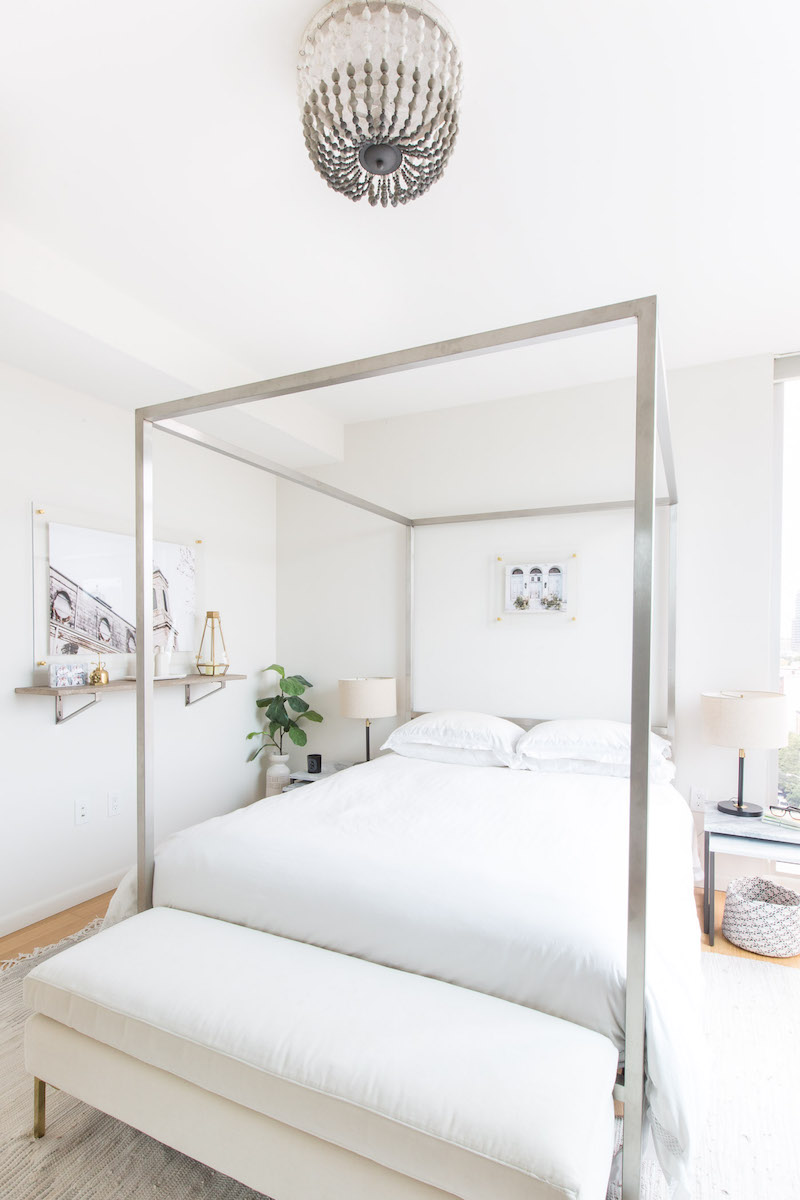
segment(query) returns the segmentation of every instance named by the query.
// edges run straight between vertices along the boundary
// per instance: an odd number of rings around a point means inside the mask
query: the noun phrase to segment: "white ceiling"
[[[796,48],[800,35],[800,5],[785,0],[506,0],[441,0],[460,38],[466,67],[460,136],[445,177],[425,196],[398,211],[356,205],[328,190],[305,156],[295,96],[295,58],[299,36],[318,4],[299,0],[4,0],[0,58],[0,127],[3,312],[1,356],[127,407],[656,292],[661,299],[666,359],[671,367],[750,354],[800,350]],[[575,356],[551,347],[535,372],[496,355],[464,368],[395,377],[380,387],[360,385],[313,397],[309,403],[340,422],[490,398],[628,373],[627,342],[611,340]]]
[[[636,350],[636,332],[633,326],[605,330],[601,327],[579,335],[555,341],[508,349],[478,357],[431,364],[424,367],[379,378],[334,386],[313,393],[311,402],[317,410],[338,416],[345,424],[374,419],[376,415],[391,416],[515,397],[633,375]],[[257,413],[261,405],[257,402],[249,408]]]

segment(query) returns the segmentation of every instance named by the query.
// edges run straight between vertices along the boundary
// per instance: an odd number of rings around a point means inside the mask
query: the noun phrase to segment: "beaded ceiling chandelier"
[[[307,28],[301,44],[298,73],[305,139],[311,161],[330,187],[355,201],[367,196],[371,205],[406,203],[424,193],[441,175],[452,151],[457,131],[461,64],[454,36],[444,16],[427,0],[333,0],[316,15]]]

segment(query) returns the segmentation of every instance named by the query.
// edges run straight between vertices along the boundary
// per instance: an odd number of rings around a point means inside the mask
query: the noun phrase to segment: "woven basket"
[[[727,889],[722,926],[723,935],[732,943],[748,951],[770,957],[787,957],[800,954],[800,895],[764,878],[751,877],[731,881]]]

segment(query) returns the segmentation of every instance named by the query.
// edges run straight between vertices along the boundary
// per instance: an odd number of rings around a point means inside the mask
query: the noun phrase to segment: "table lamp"
[[[775,749],[788,745],[788,718],[785,695],[779,693],[756,691],[723,691],[716,693],[702,693],[701,698],[706,740],[715,745],[739,749],[738,799],[718,802],[718,811],[738,817],[761,817],[763,810],[761,806],[743,801],[743,784],[745,749]]]
[[[377,678],[355,678],[339,680],[339,702],[341,715],[350,718],[364,719],[366,723],[366,761],[370,761],[370,725],[372,719],[397,715],[396,678],[379,677]]]

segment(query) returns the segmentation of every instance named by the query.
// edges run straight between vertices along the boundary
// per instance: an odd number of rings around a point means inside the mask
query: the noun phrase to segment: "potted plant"
[[[302,697],[306,689],[314,686],[301,674],[287,675],[283,667],[273,663],[266,671],[274,671],[280,676],[280,683],[277,694],[258,699],[256,703],[258,708],[262,710],[268,722],[267,729],[250,732],[246,740],[260,738],[262,743],[250,752],[247,761],[253,761],[266,749],[268,758],[266,795],[274,795],[280,793],[290,777],[288,762],[289,755],[283,751],[285,735],[294,745],[303,746],[307,744],[307,734],[300,726],[300,721],[322,722],[323,716],[312,710]]]

